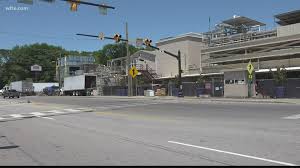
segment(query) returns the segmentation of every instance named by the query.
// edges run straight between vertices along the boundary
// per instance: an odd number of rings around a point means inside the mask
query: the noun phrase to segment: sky
[[[78,12],[71,12],[69,4],[60,0],[56,0],[55,3],[47,3],[35,0],[33,5],[29,5],[17,3],[17,0],[0,0],[0,49],[10,49],[17,45],[21,45],[37,43],[46,43],[62,47],[68,50],[89,51],[95,51],[101,49],[105,44],[114,43],[114,41],[108,40],[103,41],[93,38],[81,37],[75,35],[78,33],[97,35],[101,32],[106,36],[112,36],[116,33],[120,33],[125,38],[125,23],[128,22],[129,34],[129,39],[134,42],[136,38],[149,38],[155,43],[160,39],[190,32],[197,32],[195,33],[207,32],[209,28],[209,16],[211,19],[211,27],[220,22],[231,18],[235,15],[244,16],[254,19],[267,24],[267,29],[275,28],[274,15],[292,10],[296,10],[300,9],[300,5],[299,0],[83,0],[88,2],[101,3],[116,7],[116,9],[109,9],[107,15],[101,15],[97,7],[84,5],[78,5]],[[27,7],[27,10],[6,10],[9,6],[16,7]]]

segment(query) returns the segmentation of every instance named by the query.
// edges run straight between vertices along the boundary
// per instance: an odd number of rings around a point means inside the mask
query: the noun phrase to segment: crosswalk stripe
[[[34,112],[23,114],[18,114],[2,115],[2,118],[0,115],[0,121],[2,122],[10,119],[19,118],[28,118],[37,117],[42,118],[46,116],[56,115],[63,114],[67,114],[71,112],[88,112],[93,111],[92,109],[84,108],[77,108],[75,109],[70,109],[56,110],[44,111],[38,112]],[[4,117],[6,118],[3,118]]]
[[[62,111],[75,112],[79,112],[81,110],[73,109],[65,109]]]
[[[25,117],[20,114],[11,114],[10,116],[17,118],[22,118]]]
[[[300,114],[296,115],[294,115],[286,117],[283,118],[285,119],[300,119]]]
[[[37,116],[41,116],[46,115],[46,114],[38,112],[32,112],[34,113],[29,113],[34,115]]]
[[[50,110],[52,111],[47,111],[47,112],[60,114],[61,113],[66,113],[58,110]]]

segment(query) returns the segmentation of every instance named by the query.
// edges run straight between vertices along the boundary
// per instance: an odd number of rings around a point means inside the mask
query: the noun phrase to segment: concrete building
[[[264,80],[270,80],[270,70],[275,71],[277,67],[284,66],[288,73],[288,78],[293,79],[300,78],[300,10],[280,14],[275,15],[278,24],[276,28],[269,30],[266,29],[266,24],[256,20],[247,17],[234,15],[234,17],[223,21],[215,26],[211,31],[203,33],[188,33],[159,40],[156,44],[158,48],[177,54],[179,49],[181,52],[181,67],[183,71],[184,92],[189,95],[195,95],[195,87],[194,82],[201,76],[206,76],[205,90],[212,96],[241,97],[256,96],[256,92],[255,83]],[[141,62],[140,59],[145,60],[153,73],[152,77],[155,84],[168,81],[178,75],[178,62],[175,58],[159,51],[140,51],[132,55],[133,63],[137,66],[142,65],[137,69],[141,71],[146,66],[145,62]],[[289,82],[286,97],[300,97],[300,81],[294,80]],[[112,60],[108,66],[114,67],[118,66],[123,67],[122,74],[127,75],[125,57],[118,59]],[[251,61],[254,67],[254,80],[250,86],[248,86],[248,76],[246,70],[247,65]],[[275,88],[274,84],[270,85],[268,84],[264,87]],[[271,95],[271,89],[267,94]]]
[[[67,77],[77,75],[81,75],[84,73],[96,72],[97,64],[95,64],[95,58],[92,56],[67,56],[57,60],[56,77],[56,78],[59,82],[59,77],[60,79],[61,84],[63,84],[64,78]]]
[[[205,47],[205,42],[202,34],[196,33],[189,33],[181,35],[175,37],[171,37],[162,39],[155,44],[160,49],[168,51],[177,55],[179,49],[181,52],[181,68],[183,71],[183,76],[199,74],[201,70],[202,61],[201,56],[201,49]],[[175,77],[178,73],[178,64],[177,59],[166,54],[156,51],[157,73],[164,78],[170,78]]]
[[[300,78],[300,30],[300,11],[298,10],[276,15],[275,18],[277,19],[278,27],[272,30],[266,30],[262,28],[265,24],[249,18],[240,16],[229,19],[216,26],[214,31],[206,33],[209,40],[206,48],[202,49],[201,57],[207,57],[202,66],[202,73],[206,74],[211,73],[216,73],[223,76],[224,72],[233,71],[245,71],[250,60],[255,68],[256,78],[262,80],[267,78],[270,68],[274,71],[276,67],[284,66],[288,72],[290,78]],[[232,97],[239,96],[243,97],[245,95],[236,95],[234,91],[241,85],[245,85],[246,78],[240,80],[244,80],[244,84],[237,84],[241,81],[234,79],[225,79],[225,88],[232,88],[227,90],[225,96]],[[294,93],[297,89],[297,87],[293,88],[291,86],[287,92]],[[300,90],[298,90],[298,94],[290,94],[291,97],[296,97],[300,96]],[[229,85],[233,86],[237,87],[229,87]],[[234,81],[233,83],[229,81]]]

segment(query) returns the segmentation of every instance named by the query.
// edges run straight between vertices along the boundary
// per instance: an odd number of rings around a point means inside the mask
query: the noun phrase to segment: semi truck
[[[11,82],[10,85],[10,89],[15,90],[21,94],[21,96],[28,96],[33,95],[34,91],[33,90],[33,82],[31,81],[14,81],[16,82]]]
[[[73,76],[68,77],[64,78],[64,85],[63,89],[64,95],[71,96],[87,96],[91,95],[92,92],[95,88],[96,90],[96,75],[84,74],[83,75]]]

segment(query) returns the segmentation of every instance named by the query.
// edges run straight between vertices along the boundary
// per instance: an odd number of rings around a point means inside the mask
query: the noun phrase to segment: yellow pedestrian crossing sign
[[[134,66],[129,70],[129,74],[133,77],[131,78],[135,78],[138,74],[139,73],[135,66]]]
[[[250,61],[247,66],[247,71],[248,69],[249,74],[252,74],[254,70],[254,66],[252,65],[251,61]]]

